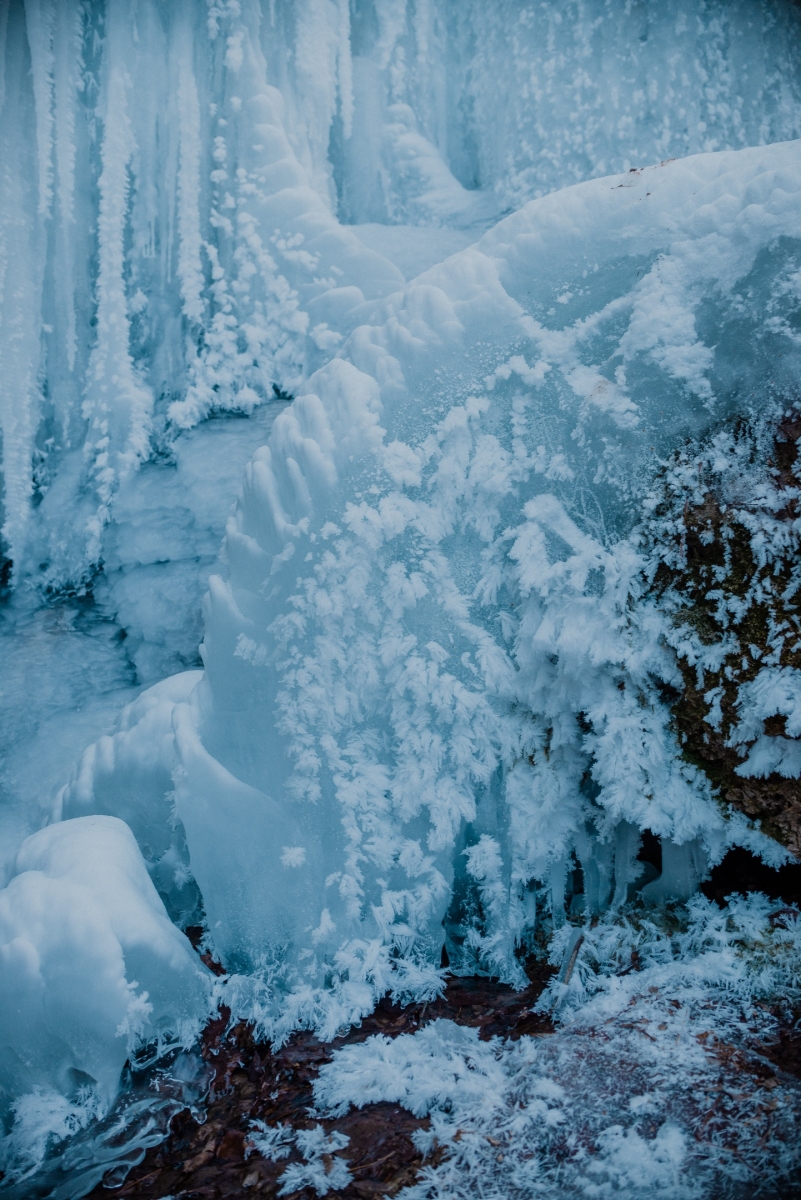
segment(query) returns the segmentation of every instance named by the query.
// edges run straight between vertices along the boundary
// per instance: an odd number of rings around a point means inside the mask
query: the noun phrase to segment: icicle
[[[80,58],[81,14],[78,8],[65,2],[58,6],[54,45],[55,152],[57,173],[57,194],[60,220],[59,243],[60,263],[55,275],[66,326],[65,346],[69,371],[74,371],[76,350],[76,320],[75,316],[73,239],[75,175],[75,106]]]
[[[17,572],[26,537],[32,488],[31,459],[39,412],[39,397],[36,385],[39,368],[41,319],[41,297],[44,262],[44,237],[36,215],[37,183],[35,163],[30,153],[38,112],[30,92],[29,56],[23,13],[18,9],[10,15],[5,52],[6,78],[9,99],[14,106],[14,119],[0,123],[0,332],[0,429],[2,433],[4,521],[2,531],[5,552],[11,555]]]
[[[73,210],[75,178],[75,97],[77,89],[80,61],[81,23],[81,10],[72,3],[63,3],[58,6],[53,59],[55,110],[55,148],[58,177],[58,198],[63,223],[72,222],[74,218]]]
[[[549,882],[551,897],[552,920],[555,927],[559,927],[565,923],[565,890],[568,862],[568,858],[561,858],[552,864],[549,873]]]
[[[34,96],[35,100],[39,179],[39,195],[38,210],[41,216],[49,215],[52,198],[53,91],[53,27],[55,14],[53,0],[26,0],[25,7],[26,25],[31,58]]]
[[[607,909],[612,889],[614,847],[611,842],[604,843],[594,838],[590,840],[587,852],[580,857],[584,878],[585,912],[588,916],[600,914]]]
[[[640,830],[632,823],[623,821],[618,824],[615,835],[615,849],[614,868],[615,888],[612,904],[612,908],[618,908],[627,901],[629,885],[634,882],[642,866],[637,860],[641,839]]]
[[[430,39],[432,24],[432,17],[430,0],[416,0],[414,12],[414,29],[418,64],[425,69],[429,61],[430,47]]]
[[[408,0],[375,0],[375,6],[380,32],[376,46],[375,53],[380,69],[385,70],[389,65],[398,40],[402,35],[406,26]]]
[[[331,124],[336,111],[337,99],[337,64],[339,49],[338,27],[342,17],[330,0],[298,0],[296,19],[295,58],[296,88],[310,154],[308,165],[316,191],[333,207],[334,197],[328,153]]]
[[[338,12],[339,19],[337,66],[341,114],[345,139],[350,139],[352,134],[354,105],[353,90],[353,74],[352,70],[350,16],[349,0],[339,0]]]
[[[201,261],[201,232],[199,203],[201,146],[200,111],[196,82],[192,68],[191,28],[188,11],[181,22],[176,48],[178,63],[178,98],[180,153],[178,176],[178,225],[179,237],[178,270],[184,314],[192,322],[201,323],[204,315],[203,289],[204,283]]]
[[[641,894],[644,901],[651,904],[661,904],[672,900],[681,901],[689,899],[697,890],[708,869],[708,861],[699,838],[680,844],[664,837],[662,841],[662,872],[660,876],[642,888]]]
[[[87,552],[89,562],[96,560],[100,550],[100,533],[117,480],[148,454],[152,396],[137,377],[129,351],[129,325],[124,274],[124,239],[129,196],[128,169],[134,144],[127,108],[127,75],[122,59],[125,43],[118,26],[123,19],[118,3],[109,9],[108,57],[101,173],[98,186],[100,195],[98,227],[97,340],[91,357],[84,415],[93,422],[88,449],[94,455],[93,472],[102,507],[97,521],[92,524]]]
[[[6,48],[8,28],[8,22],[10,6],[10,0],[4,0],[0,5],[0,117],[4,108],[6,91],[5,84],[5,72]]]
[[[536,888],[533,880],[522,888],[521,901],[522,933],[530,933],[535,930],[537,922],[537,911]]]

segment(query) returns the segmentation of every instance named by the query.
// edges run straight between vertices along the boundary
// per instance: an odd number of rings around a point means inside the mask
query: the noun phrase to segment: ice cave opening
[[[0,0],[0,1193],[71,1200],[105,1187],[127,1195],[400,1195],[409,1200],[478,1196],[787,1196],[800,1185],[801,857],[801,8],[782,0]],[[406,1140],[374,1177],[358,1146],[380,1105],[393,1105]],[[289,1117],[276,1101],[295,1046],[319,1056]],[[194,1148],[177,1175],[163,1164],[190,1121]],[[489,1021],[484,980],[520,1026]],[[226,1095],[245,1107],[217,1120]]]

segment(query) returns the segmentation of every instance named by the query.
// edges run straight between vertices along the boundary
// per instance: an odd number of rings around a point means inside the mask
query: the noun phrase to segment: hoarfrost
[[[735,787],[793,786],[801,769],[796,617],[797,479],[769,463],[774,435],[797,420],[801,96],[798,11],[780,2],[543,5],[331,0],[85,4],[14,0],[0,9],[0,411],[5,654],[2,937],[4,1005],[0,1068],[5,1170],[23,1179],[54,1143],[110,1104],[129,1050],[191,1039],[214,1000],[279,1043],[301,1026],[331,1039],[384,996],[425,1001],[443,990],[444,967],[524,983],[523,956],[547,946],[557,973],[544,998],[562,1025],[552,1043],[487,1044],[445,1023],[341,1053],[320,1077],[320,1105],[384,1097],[426,1114],[447,1154],[407,1195],[552,1193],[560,1153],[560,1187],[597,1196],[652,1190],[686,1197],[788,1162],[764,1130],[755,1091],[724,1117],[743,1121],[738,1153],[694,1139],[709,1114],[692,1090],[713,1086],[708,1038],[751,1038],[770,1024],[757,997],[795,995],[796,929],[772,926],[759,896],[715,910],[694,895],[707,870],[738,844],[776,865],[788,859]],[[287,1167],[283,1190],[345,1186],[346,1162],[321,1129],[288,1135],[305,1160]],[[228,973],[213,985],[178,928],[193,922]],[[699,754],[668,698],[682,691],[694,700]],[[643,831],[662,840],[662,874],[638,858]],[[707,747],[729,758],[726,789],[712,786]],[[710,554],[700,583],[686,549],[694,537]],[[266,1154],[285,1149],[266,1127],[252,1137]],[[619,1096],[608,1087],[623,1063],[633,1067]],[[792,1109],[776,1120],[793,1145]],[[665,904],[686,923],[668,932]]]
[[[796,1111],[794,1081],[759,1074],[758,1041],[769,1036],[772,1019],[761,1000],[792,1004],[798,988],[798,921],[778,926],[769,919],[770,902],[757,895],[730,899],[727,910],[697,898],[673,933],[633,912],[583,928],[584,938],[573,988],[552,982],[547,1002],[562,1007],[558,1032],[547,1037],[481,1041],[476,1031],[442,1019],[391,1040],[379,1035],[339,1050],[320,1071],[314,1094],[320,1113],[334,1115],[381,1100],[399,1104],[431,1122],[414,1137],[425,1154],[440,1151],[431,1165],[423,1166],[419,1181],[402,1191],[403,1200],[429,1200],[459,1196],[640,1196],[644,1185],[672,1200],[720,1194],[759,1178],[776,1195],[792,1177]],[[625,971],[634,948],[643,957],[640,971]],[[742,1070],[758,1071],[748,1085]]]

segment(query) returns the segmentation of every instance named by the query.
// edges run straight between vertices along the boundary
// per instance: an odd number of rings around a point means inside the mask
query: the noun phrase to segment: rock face
[[[686,757],[706,772],[724,802],[761,822],[763,830],[801,857],[801,623],[798,610],[801,473],[798,455],[801,436],[801,410],[793,408],[762,428],[742,427],[716,435],[702,453],[677,455],[664,474],[664,491],[650,527],[656,553],[653,586],[674,617],[673,641],[683,677],[683,689],[674,696],[675,723]]]

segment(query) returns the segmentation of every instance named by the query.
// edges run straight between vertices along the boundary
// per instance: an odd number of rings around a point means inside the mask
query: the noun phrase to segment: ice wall
[[[226,539],[229,581],[212,580],[206,611],[205,680],[173,717],[182,772],[175,796],[216,943],[226,962],[257,961],[265,946],[288,938],[266,920],[301,876],[304,907],[290,934],[299,978],[324,980],[332,962],[356,973],[365,938],[402,958],[431,962],[444,932],[452,962],[518,978],[514,950],[543,900],[558,920],[573,853],[584,869],[583,910],[595,912],[626,899],[638,829],[648,828],[683,850],[667,852],[658,898],[687,894],[731,838],[748,837],[743,821],[724,820],[705,778],[682,758],[657,681],[677,680],[654,602],[644,596],[644,562],[632,531],[661,454],[735,413],[787,403],[801,362],[790,311],[797,313],[797,217],[801,195],[801,152],[798,143],[702,156],[576,186],[532,203],[385,302],[276,420],[268,446],[256,453]],[[253,881],[246,905],[217,883],[228,852],[233,874]],[[235,832],[245,802],[263,833],[246,844]],[[788,306],[780,321],[768,297]]]
[[[82,583],[104,557],[103,530],[119,483],[183,429],[217,410],[251,411],[277,388],[293,391],[332,353],[375,301],[401,285],[398,270],[339,223],[455,224],[482,230],[499,212],[575,180],[700,151],[777,141],[801,134],[799,13],[794,5],[773,0],[721,4],[684,0],[636,5],[610,0],[554,5],[452,3],[448,0],[256,0],[80,3],[76,0],[3,0],[0,19],[0,101],[7,116],[0,129],[0,338],[3,552],[17,573],[53,587]]]
[[[227,579],[213,577],[205,608],[204,677],[185,699],[149,708],[148,727],[119,739],[125,760],[92,750],[65,796],[65,811],[101,811],[135,767],[143,779],[154,740],[165,747],[175,804],[215,950],[229,969],[260,981],[259,1013],[273,1035],[303,1020],[328,1032],[366,1012],[384,990],[422,995],[434,986],[443,940],[453,967],[523,980],[516,951],[544,917],[552,923],[621,906],[644,868],[635,862],[642,828],[664,839],[663,874],[642,892],[653,903],[686,896],[731,843],[766,849],[767,839],[715,803],[707,778],[683,759],[660,685],[681,683],[662,613],[646,592],[647,564],[636,530],[661,455],[736,414],[786,404],[798,371],[797,215],[801,201],[801,143],[695,157],[582,184],[530,204],[390,298],[300,390],[252,461],[225,541]],[[166,814],[156,778],[140,789],[149,807],[134,814],[141,842]]]

